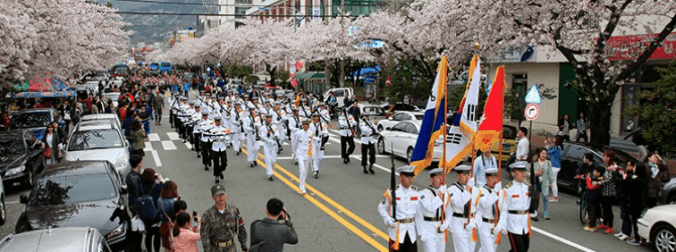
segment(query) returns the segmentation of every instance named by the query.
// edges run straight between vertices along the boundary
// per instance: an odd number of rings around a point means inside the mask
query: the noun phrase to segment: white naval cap
[[[508,166],[511,168],[514,169],[524,169],[528,168],[529,164],[528,162],[524,161],[519,161],[514,163]]]
[[[429,177],[433,177],[437,175],[442,174],[443,170],[443,168],[433,168],[435,169],[430,169],[428,172],[428,174],[431,176]]]
[[[471,170],[471,166],[463,164],[455,167],[454,170],[458,173],[464,173],[469,174]]]
[[[492,167],[485,170],[485,175],[488,176],[497,176],[499,169],[495,167]]]
[[[216,116],[214,119],[214,121],[221,121],[222,119],[220,116]]]
[[[410,165],[408,166],[404,166],[396,168],[396,171],[400,173],[400,175],[410,176],[414,176],[415,166],[410,166]]]

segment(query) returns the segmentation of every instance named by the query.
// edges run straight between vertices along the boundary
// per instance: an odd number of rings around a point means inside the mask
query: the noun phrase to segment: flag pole
[[[499,150],[498,167],[498,180],[502,179],[501,178],[501,174],[502,168],[501,166],[502,162],[502,157],[503,139],[503,131],[500,131],[499,146]]]

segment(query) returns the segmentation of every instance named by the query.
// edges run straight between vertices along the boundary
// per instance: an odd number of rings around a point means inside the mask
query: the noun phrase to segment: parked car
[[[80,119],[80,123],[85,122],[93,121],[97,121],[101,120],[112,123],[112,125],[119,130],[121,130],[121,123],[117,115],[112,113],[104,113],[100,114],[91,114],[85,115]]]
[[[77,162],[66,162],[51,166],[36,178],[35,186],[31,191],[29,196],[21,195],[20,202],[25,205],[24,210],[18,218],[15,229],[16,234],[34,230],[48,229],[54,227],[90,227],[94,228],[103,235],[109,245],[116,251],[128,248],[127,237],[130,221],[126,208],[127,202],[126,198],[127,190],[122,177],[117,173],[111,163],[107,161],[79,161]]]
[[[650,241],[655,251],[664,252],[672,252],[676,251],[676,205],[671,204],[667,205],[658,206],[644,210],[637,222],[638,224],[638,234],[643,238]]]
[[[48,252],[53,251],[71,251],[94,252],[112,252],[103,236],[95,229],[90,227],[69,227],[67,228],[53,228],[42,230],[38,230],[17,234],[10,234],[4,237],[0,242],[0,252],[21,251]]]
[[[412,105],[401,103],[397,103],[393,105],[388,103],[381,104],[382,108],[386,111],[386,117],[388,117],[392,115],[396,112],[403,111],[419,112],[423,112],[421,109],[414,105]]]
[[[130,172],[131,168],[129,161],[130,154],[129,151],[129,144],[121,132],[109,123],[100,123],[85,127],[80,126],[73,131],[70,136],[64,151],[64,159],[67,161],[92,160],[105,160],[111,162],[119,173],[124,177]]]
[[[589,152],[594,155],[594,163],[597,165],[603,165],[603,154],[606,149],[609,149],[615,152],[615,159],[619,167],[625,167],[627,161],[637,161],[632,156],[623,151],[616,148],[592,144],[587,144],[572,142],[564,142],[564,149],[562,154],[561,167],[557,177],[557,182],[560,187],[571,189],[578,195],[581,195],[584,191],[585,187],[583,181],[573,178],[577,175],[576,172],[577,168],[583,163],[583,155]]]
[[[400,111],[402,112],[398,112],[394,113],[391,117],[378,121],[377,125],[377,129],[380,131],[390,128],[396,124],[403,121],[407,121],[411,120],[423,122],[422,121],[425,113],[419,112]]]
[[[33,132],[40,141],[43,137],[46,129],[47,124],[54,121],[58,121],[59,127],[65,130],[65,123],[62,119],[58,114],[57,110],[52,108],[39,108],[37,109],[27,109],[18,111],[11,115],[10,120],[9,126],[9,130],[16,129],[27,129]]]
[[[420,121],[406,121],[402,122],[399,122],[389,129],[382,131],[377,141],[377,149],[379,154],[392,153],[396,156],[406,158],[407,161],[410,162],[418,137],[420,131],[421,123]],[[432,162],[438,162],[442,156],[443,152],[443,145],[442,141],[437,141],[436,140],[432,158]]]
[[[666,204],[676,204],[676,177],[672,177],[669,182],[665,183],[662,188],[662,202]]]
[[[0,183],[0,225],[4,225],[5,223],[7,218],[6,203],[5,201],[6,197],[3,183]]]
[[[499,142],[496,142],[491,148],[491,152],[494,157],[502,162],[508,163],[511,155],[516,152],[516,134],[517,130],[516,127],[509,125],[503,125],[502,146],[502,153],[501,157],[499,152],[500,148]]]
[[[31,131],[22,129],[0,132],[0,173],[3,183],[9,186],[25,185],[32,188],[34,176],[40,173],[45,168],[45,162],[41,152],[43,152],[42,143]]]
[[[352,98],[354,94],[354,92],[353,88],[332,88],[324,92],[323,96],[324,98],[328,97],[329,92],[333,92],[338,102],[336,103],[338,103],[337,107],[343,107],[343,97],[344,99],[346,92],[350,98]]]
[[[112,92],[108,93],[104,93],[103,96],[103,97],[107,103],[108,99],[111,99],[113,102],[113,106],[115,109],[118,105],[118,101],[120,94],[119,92]]]

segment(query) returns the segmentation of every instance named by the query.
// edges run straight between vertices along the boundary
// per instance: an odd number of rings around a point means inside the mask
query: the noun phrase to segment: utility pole
[[[325,64],[325,85],[323,85],[323,87],[330,87],[330,78],[331,72],[328,66],[330,60],[326,59],[324,60]],[[325,20],[324,24],[328,24],[328,18],[330,14],[330,9],[328,4],[328,0],[323,0],[324,4],[324,12]],[[325,88],[324,88],[323,89],[316,93],[321,94],[326,90],[324,90]]]
[[[339,87],[345,87],[344,81],[345,77],[344,68],[344,59],[341,58],[340,61],[340,70]],[[344,7],[344,0],[341,0],[340,5],[341,3],[340,13],[341,17],[341,25],[345,24],[343,22],[345,10]]]

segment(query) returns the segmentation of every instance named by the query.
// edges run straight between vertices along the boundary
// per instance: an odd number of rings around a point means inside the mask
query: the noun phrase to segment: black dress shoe
[[[271,176],[269,177],[268,178],[269,181],[274,181],[273,177]]]
[[[368,172],[366,166],[363,166],[363,173],[368,174]]]
[[[253,169],[254,165],[255,162],[251,162],[253,163],[250,163],[250,167],[252,167]]]
[[[209,168],[206,164],[204,167],[205,171],[209,171]]]
[[[201,158],[201,155],[199,154],[197,154],[197,158]]]
[[[222,171],[219,175],[220,179],[224,179],[224,176]]]
[[[218,177],[215,178],[215,182],[217,185],[220,181]]]
[[[531,217],[531,220],[535,222],[538,222],[540,220],[536,217]]]
[[[254,162],[254,166],[258,166],[258,163],[256,162]]]
[[[236,151],[236,155],[239,156],[240,154],[239,150],[237,153]]]

